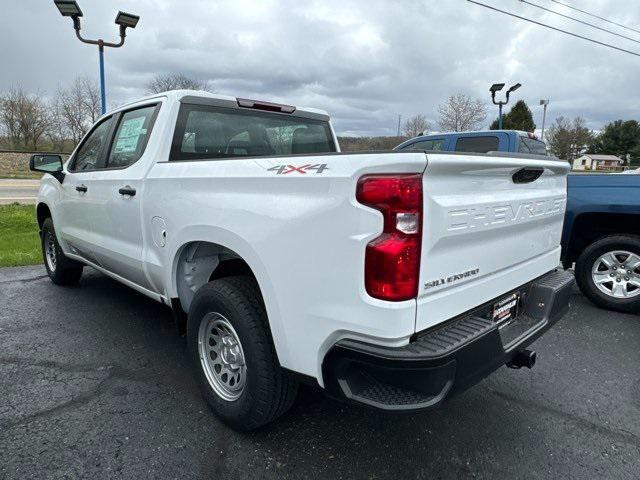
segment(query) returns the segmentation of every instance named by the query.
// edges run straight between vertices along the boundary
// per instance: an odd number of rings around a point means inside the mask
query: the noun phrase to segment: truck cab
[[[418,136],[405,141],[394,148],[394,150],[445,151],[453,152],[486,153],[494,151],[543,155],[548,155],[545,143],[537,138],[534,133],[514,130],[489,130],[487,131],[461,132],[453,132]]]

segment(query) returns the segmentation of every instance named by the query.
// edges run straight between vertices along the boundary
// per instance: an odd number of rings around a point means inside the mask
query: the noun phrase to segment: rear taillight
[[[422,216],[423,202],[421,174],[397,175],[369,175],[361,177],[357,186],[356,197],[359,202],[382,212],[384,220],[383,233],[367,245],[365,257],[365,286],[368,294],[375,298],[392,301],[408,300],[417,296],[418,288],[421,245]]]

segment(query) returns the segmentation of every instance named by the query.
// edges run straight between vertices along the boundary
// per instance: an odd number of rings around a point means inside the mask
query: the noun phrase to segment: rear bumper
[[[501,366],[512,361],[514,357],[560,319],[568,311],[571,292],[575,281],[570,273],[559,271],[553,271],[512,291],[520,294],[519,313],[510,323],[499,328],[490,317],[493,304],[502,296],[445,323],[415,335],[407,346],[396,348],[385,347],[352,340],[341,340],[328,352],[323,363],[323,375],[326,388],[335,396],[380,409],[394,411],[409,411],[426,409],[438,405],[446,398],[471,386]]]

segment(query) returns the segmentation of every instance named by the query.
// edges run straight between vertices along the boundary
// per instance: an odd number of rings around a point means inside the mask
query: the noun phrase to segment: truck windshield
[[[518,150],[518,152],[523,153],[530,153],[540,155],[547,155],[546,144],[542,141],[524,136],[520,136],[520,140]]]
[[[197,105],[182,105],[178,118],[171,151],[171,160],[206,159],[257,156],[273,156],[295,154],[309,154],[335,152],[336,147],[327,121],[282,114]]]

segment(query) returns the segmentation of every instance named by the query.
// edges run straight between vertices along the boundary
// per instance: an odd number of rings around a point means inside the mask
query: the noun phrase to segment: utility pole
[[[540,99],[540,105],[543,105],[543,113],[542,128],[541,139],[543,142],[544,138],[545,124],[546,116],[547,106],[549,103],[549,99],[544,100],[543,98],[541,101]]]
[[[398,117],[397,132],[397,136],[400,137],[401,121],[401,116],[399,113]]]

